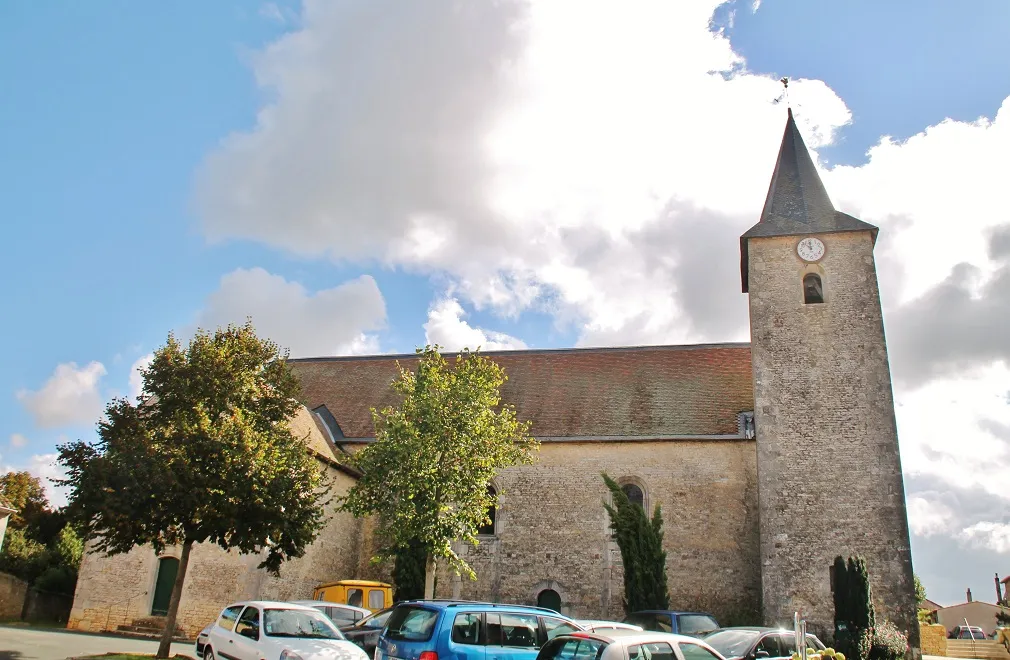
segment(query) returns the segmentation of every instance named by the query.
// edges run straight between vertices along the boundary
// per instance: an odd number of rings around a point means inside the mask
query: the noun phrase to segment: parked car
[[[795,631],[787,629],[766,627],[727,627],[708,634],[701,638],[728,660],[752,660],[790,658],[796,650],[796,638]],[[822,650],[826,647],[815,635],[807,633],[807,648],[818,650]]]
[[[341,631],[345,638],[361,647],[369,657],[373,657],[378,638],[394,608],[387,608],[350,624],[340,626]]]
[[[708,613],[661,610],[645,610],[633,612],[624,618],[623,622],[637,625],[648,631],[662,632],[700,637],[720,627],[715,617]]]
[[[313,599],[368,608],[370,612],[375,612],[393,605],[392,595],[394,591],[392,585],[384,582],[365,580],[341,580],[339,581],[318,585],[313,592]]]
[[[581,632],[559,635],[545,644],[538,654],[535,660],[568,660],[575,659],[598,660],[725,660],[718,652],[702,640],[695,637],[650,631],[637,631],[621,629],[602,632]]]
[[[365,608],[324,601],[300,600],[290,602],[297,604],[315,608],[326,615],[339,627],[351,624],[366,617],[371,616],[372,612]]]
[[[205,660],[279,660],[333,660],[338,657],[342,660],[370,660],[359,647],[346,640],[329,618],[315,608],[283,602],[261,601],[246,601],[231,604],[222,611],[216,622],[207,628],[205,638],[197,643],[197,654]]]
[[[626,623],[612,621],[596,620],[576,620],[576,623],[585,631],[602,631],[618,629],[642,631],[642,627],[637,625]]]
[[[987,635],[984,633],[983,629],[977,626],[967,626],[959,625],[950,630],[947,637],[950,639],[969,639],[982,640],[987,639]]]
[[[378,639],[373,660],[436,660],[440,658],[453,658],[457,660],[482,660],[494,658],[501,660],[534,660],[541,646],[558,635],[580,631],[580,627],[571,619],[546,608],[512,605],[457,601],[420,600],[403,602],[396,605]]]

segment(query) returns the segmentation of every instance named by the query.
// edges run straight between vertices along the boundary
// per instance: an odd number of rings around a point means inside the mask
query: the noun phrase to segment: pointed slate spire
[[[789,108],[785,130],[763,210],[759,222],[741,236],[741,261],[743,292],[748,291],[747,258],[747,241],[751,238],[778,236],[803,236],[812,234],[854,231],[871,231],[875,241],[877,228],[842,212],[836,211],[818,174],[809,152],[796,125],[791,108]]]

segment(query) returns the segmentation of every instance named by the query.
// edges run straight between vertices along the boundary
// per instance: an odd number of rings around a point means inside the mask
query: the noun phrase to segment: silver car
[[[537,656],[537,660],[725,660],[716,650],[698,638],[667,633],[618,629],[596,632],[578,632],[559,635],[544,645]]]

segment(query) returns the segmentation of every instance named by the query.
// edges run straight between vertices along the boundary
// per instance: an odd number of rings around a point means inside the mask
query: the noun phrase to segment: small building
[[[8,522],[10,515],[16,512],[16,510],[9,507],[0,499],[0,551],[2,549]]]
[[[981,601],[973,600],[967,602],[937,609],[935,615],[937,623],[944,626],[948,633],[955,627],[959,625],[965,625],[967,619],[967,625],[980,627],[990,637],[998,626],[996,615],[1002,610],[1001,606]]]

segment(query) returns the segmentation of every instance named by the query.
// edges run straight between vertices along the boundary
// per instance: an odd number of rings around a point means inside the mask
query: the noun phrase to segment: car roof
[[[630,613],[628,616],[636,614],[655,614],[659,613],[664,614],[671,614],[682,615],[686,614],[691,615],[699,615],[712,617],[714,618],[712,614],[706,612],[690,611],[668,610],[638,610]]]
[[[707,644],[698,638],[684,635],[660,632],[631,630],[627,629],[614,629],[605,631],[591,631],[568,633],[556,636],[555,640],[562,638],[584,639],[589,638],[609,643],[620,641],[630,643],[647,643],[651,641],[671,641]]]
[[[730,627],[724,627],[711,631],[708,635],[726,631],[739,631],[760,633],[773,632],[795,635],[795,630],[789,628],[783,627],[751,626],[732,626]],[[808,631],[806,634],[812,637],[817,637],[813,632]]]
[[[316,609],[291,602],[281,601],[251,600],[253,601],[242,601],[234,602],[228,605],[223,609],[242,606],[251,606],[261,608],[293,609],[310,610]]]
[[[296,600],[287,602],[294,604],[304,605],[317,608],[321,606],[342,608],[362,613],[370,614],[371,610],[364,608],[341,603],[322,600]]]
[[[411,606],[418,605],[430,608],[439,609],[465,608],[471,611],[492,611],[498,609],[505,609],[510,611],[550,615],[571,621],[570,617],[551,609],[533,606],[506,604],[477,601],[451,600],[432,599],[410,600],[398,602],[396,606]]]

